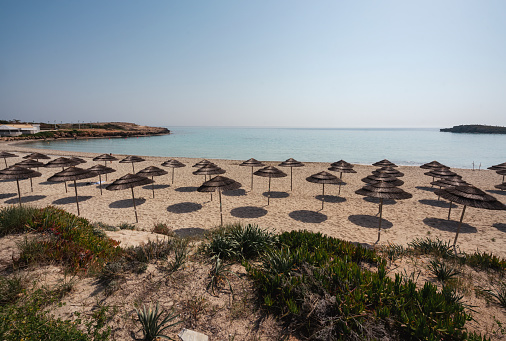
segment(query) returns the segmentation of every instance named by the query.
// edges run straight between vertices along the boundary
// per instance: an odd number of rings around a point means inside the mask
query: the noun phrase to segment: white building
[[[0,136],[18,136],[24,134],[34,134],[40,132],[40,125],[36,124],[31,125],[29,124],[3,124],[5,125],[0,125]]]

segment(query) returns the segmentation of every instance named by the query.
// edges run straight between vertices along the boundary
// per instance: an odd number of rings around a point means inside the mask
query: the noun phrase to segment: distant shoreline
[[[476,134],[506,134],[506,127],[497,126],[479,125],[459,125],[451,128],[444,128],[440,129],[440,132],[465,133]]]

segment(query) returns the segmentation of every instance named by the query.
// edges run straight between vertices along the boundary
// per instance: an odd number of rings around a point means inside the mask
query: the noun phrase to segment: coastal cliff
[[[497,126],[479,125],[460,125],[450,128],[446,128],[440,129],[441,132],[464,133],[487,134],[506,134],[506,127]]]
[[[170,134],[170,130],[166,128],[160,127],[141,126],[133,123],[121,122],[101,122],[99,123],[63,124],[52,125],[50,124],[41,124],[41,132],[30,135],[24,135],[13,137],[5,137],[1,140],[11,141],[16,140],[48,139],[69,138],[93,138],[116,137],[149,136]]]

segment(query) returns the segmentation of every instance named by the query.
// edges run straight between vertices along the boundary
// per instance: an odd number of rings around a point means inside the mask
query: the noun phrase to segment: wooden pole
[[[33,192],[33,182],[31,177],[30,180],[31,192]]]
[[[270,203],[270,193],[271,181],[271,177],[269,176],[268,195],[268,206]]]
[[[80,212],[78,198],[77,189],[76,180],[74,180],[75,195],[77,208],[78,216],[80,215]]]
[[[253,189],[253,174],[254,176],[253,172],[254,174],[253,165],[251,168],[251,192]]]
[[[7,165],[6,158],[4,157],[5,166],[7,169],[8,166]]]
[[[381,227],[382,221],[382,212],[383,198],[380,198],[379,219],[378,237],[378,240],[376,242],[377,244],[380,240]]]
[[[342,182],[339,183],[338,198],[340,194],[341,186]],[[342,180],[342,172],[340,172],[340,180]]]
[[[133,174],[135,174],[134,163],[135,162],[131,162],[132,164]]]
[[[152,185],[152,188],[153,198],[155,198],[154,186],[154,182],[153,175],[152,176],[152,181],[153,181],[151,185]]]
[[[20,179],[16,178],[17,186],[18,194],[19,204],[21,207],[21,196],[20,191],[19,180]]]
[[[325,185],[323,182],[322,187],[322,206],[321,210],[325,209],[324,208],[325,194]]]
[[[172,170],[172,185],[174,182],[174,173],[175,167],[173,167]]]
[[[221,194],[221,190],[218,190],[219,192],[220,209],[220,217],[221,225],[219,226],[223,226],[223,222],[222,209],[222,203]]]
[[[135,214],[136,219],[136,223],[138,223],[138,218],[136,208],[134,193],[133,186],[131,186],[132,197],[133,203]]]
[[[104,166],[107,166],[107,162],[105,159],[104,164]],[[107,173],[105,173],[105,179],[107,182]]]
[[[456,234],[454,241],[454,243],[453,245],[455,249],[456,245],[457,240],[461,227],[465,211],[466,207],[466,205],[464,205],[461,216],[460,220]]]
[[[68,191],[66,181],[64,181],[66,193],[68,193]],[[62,165],[62,170],[63,172],[64,168]]]
[[[450,216],[452,207],[452,203],[450,200],[449,204],[450,204],[448,215],[447,221],[448,220],[450,220]]]
[[[100,193],[102,196],[102,192],[101,179],[101,174],[99,174],[99,185]],[[107,172],[106,175],[107,177]]]
[[[291,188],[290,191],[294,190],[293,189],[293,167],[290,167],[291,172],[290,170],[291,177],[290,175],[291,184]]]

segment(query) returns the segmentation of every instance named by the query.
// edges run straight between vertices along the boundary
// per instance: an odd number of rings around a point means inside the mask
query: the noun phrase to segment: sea
[[[492,134],[464,134],[441,132],[435,128],[265,128],[228,127],[166,127],[172,131],[170,135],[144,137],[37,141],[30,143],[30,147],[68,151],[153,156],[172,158],[183,157],[240,160],[252,158],[262,161],[282,161],[291,157],[303,162],[334,162],[342,159],[348,162],[358,164],[370,164],[383,159],[387,159],[399,165],[418,165],[435,160],[454,168],[485,168],[506,161],[506,135]]]

